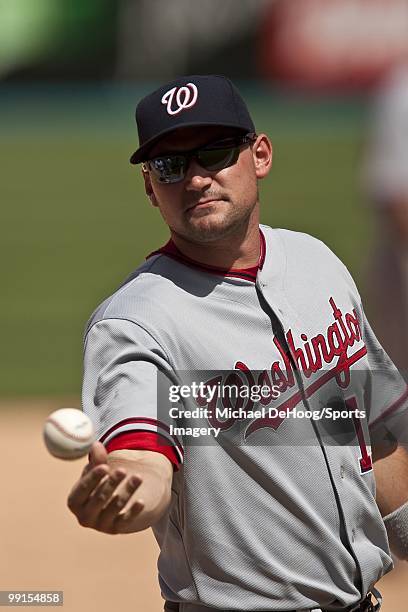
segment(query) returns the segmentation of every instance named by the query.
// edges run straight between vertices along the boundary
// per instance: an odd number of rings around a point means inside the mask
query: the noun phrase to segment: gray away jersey
[[[377,341],[365,318],[357,289],[345,267],[322,242],[304,234],[261,226],[266,245],[265,259],[255,282],[200,270],[160,253],[148,259],[113,296],[103,302],[93,315],[86,330],[83,406],[105,444],[125,431],[156,431],[176,447],[183,465],[174,474],[170,510],[153,529],[161,550],[158,565],[160,586],[165,599],[222,608],[249,610],[287,610],[320,606],[336,611],[357,602],[392,566],[385,529],[376,503],[370,446],[388,434],[397,436],[406,435],[403,427],[407,393],[405,384]],[[221,429],[218,437],[192,444],[171,434],[171,424],[157,411],[157,372],[164,374],[172,384],[177,383],[179,370],[237,371],[244,376],[280,385],[281,394],[271,402],[285,414],[247,419],[211,419]],[[288,410],[319,410],[337,403],[339,396],[349,408],[367,408],[367,417],[355,422],[358,444],[332,444],[318,421],[290,418]],[[186,399],[185,407],[198,407],[195,399]]]

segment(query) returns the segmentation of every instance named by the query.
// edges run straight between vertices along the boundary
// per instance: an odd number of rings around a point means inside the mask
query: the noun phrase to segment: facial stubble
[[[256,197],[252,206],[248,207],[235,206],[228,197],[214,194],[202,194],[201,198],[211,197],[218,198],[223,197],[220,202],[200,211],[186,210],[183,216],[183,228],[170,227],[172,233],[192,243],[201,244],[211,243],[225,238],[235,236],[240,237],[246,234],[250,221],[259,200],[259,193],[257,187]],[[224,214],[220,211],[220,206],[225,208]],[[222,213],[222,218],[218,219]]]

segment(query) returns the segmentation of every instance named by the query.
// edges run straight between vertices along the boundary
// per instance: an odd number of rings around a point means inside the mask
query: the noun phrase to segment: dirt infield
[[[0,590],[64,590],[64,608],[67,612],[110,611],[115,609],[125,612],[162,612],[162,602],[156,579],[156,562],[158,549],[151,532],[122,536],[110,536],[81,528],[66,507],[67,494],[86,461],[64,462],[48,456],[42,441],[42,426],[45,416],[51,411],[63,405],[78,405],[78,401],[68,403],[48,400],[44,402],[0,402],[0,447],[2,455],[2,502],[0,506]],[[403,563],[379,584],[384,596],[383,612],[406,612],[408,591],[408,564]]]

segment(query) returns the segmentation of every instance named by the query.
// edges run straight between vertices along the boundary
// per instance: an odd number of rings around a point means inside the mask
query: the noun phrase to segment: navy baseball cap
[[[204,126],[221,126],[234,128],[245,133],[255,132],[255,128],[247,107],[238,90],[229,79],[221,75],[194,75],[181,77],[161,87],[142,99],[136,107],[136,120],[139,138],[139,148],[131,155],[130,162],[136,164],[147,160],[151,148],[165,135],[181,127]]]

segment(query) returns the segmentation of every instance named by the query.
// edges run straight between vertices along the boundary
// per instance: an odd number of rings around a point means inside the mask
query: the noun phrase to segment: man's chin
[[[186,229],[185,236],[189,239],[195,242],[199,242],[203,243],[208,242],[213,242],[232,234],[236,230],[238,225],[236,221],[235,222],[216,215],[209,214],[207,215],[198,217],[190,220]]]

